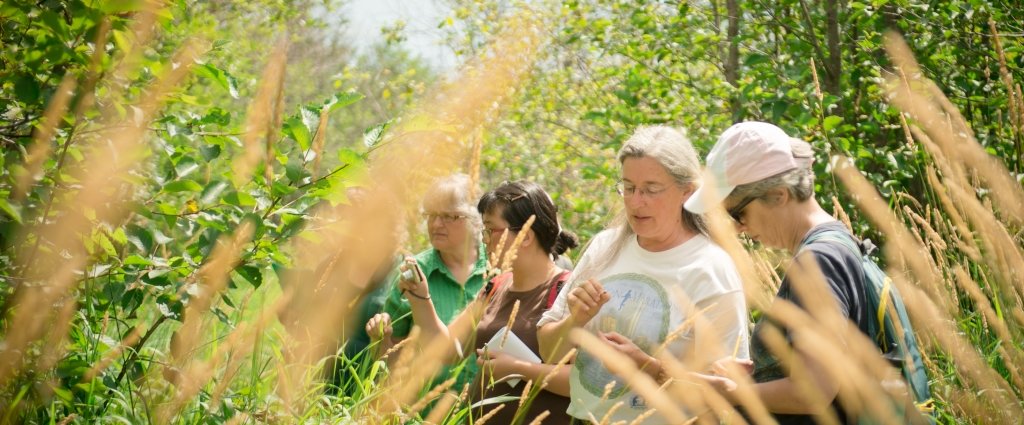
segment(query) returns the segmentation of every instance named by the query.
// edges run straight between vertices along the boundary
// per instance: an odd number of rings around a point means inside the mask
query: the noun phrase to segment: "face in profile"
[[[482,240],[486,245],[488,256],[501,255],[509,248],[516,235],[515,231],[509,228],[509,224],[503,217],[503,207],[495,207],[483,214],[483,221]],[[499,246],[503,234],[507,233],[504,244]]]

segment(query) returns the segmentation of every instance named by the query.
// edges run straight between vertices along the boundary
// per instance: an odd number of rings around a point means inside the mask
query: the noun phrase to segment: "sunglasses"
[[[744,209],[752,202],[761,197],[747,197],[733,207],[728,210],[728,214],[732,217],[733,220],[740,224],[744,224],[742,220],[743,214]]]

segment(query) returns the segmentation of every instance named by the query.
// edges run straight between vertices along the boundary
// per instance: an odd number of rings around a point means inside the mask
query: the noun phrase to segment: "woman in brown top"
[[[505,354],[482,350],[483,346],[508,323],[515,304],[519,301],[519,307],[511,327],[512,333],[518,337],[539,357],[536,324],[541,316],[550,306],[561,285],[570,273],[557,267],[553,259],[579,243],[574,235],[561,229],[553,201],[539,185],[531,182],[519,181],[503,184],[482,196],[477,207],[483,217],[483,239],[492,258],[504,254],[530,217],[536,218],[522,239],[511,265],[512,272],[496,277],[480,294],[474,303],[485,303],[483,316],[470,340],[477,350],[480,372],[474,385],[474,396],[480,400],[503,395],[520,396],[524,383],[513,387],[501,379],[513,375],[522,375],[524,381],[531,380],[538,385],[549,375],[548,384],[516,419],[519,400],[509,402],[489,422],[502,424],[527,423],[546,410],[550,413],[543,423],[568,424],[572,419],[565,413],[569,403],[568,367],[522,361]],[[437,337],[451,338],[448,329],[436,316],[429,300],[414,296],[409,297],[415,322],[423,326],[425,341]],[[427,294],[427,283],[421,278],[399,281],[402,287],[415,295]],[[487,413],[499,405],[485,405],[482,413]],[[498,246],[507,229],[504,246]],[[466,311],[474,311],[471,305]]]

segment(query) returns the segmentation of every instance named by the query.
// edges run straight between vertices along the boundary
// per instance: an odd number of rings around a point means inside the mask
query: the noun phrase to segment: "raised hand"
[[[378,313],[371,318],[367,323],[365,329],[372,342],[379,342],[383,340],[389,341],[393,331],[390,315],[387,313]]]
[[[573,321],[578,326],[583,326],[590,322],[598,313],[603,305],[610,300],[610,294],[604,290],[603,286],[596,279],[590,279],[570,291],[568,297],[568,308]]]
[[[429,287],[425,276],[419,267],[415,259],[407,256],[400,268],[401,271],[398,282],[399,288],[404,296],[411,301],[415,299],[422,300],[430,300]]]

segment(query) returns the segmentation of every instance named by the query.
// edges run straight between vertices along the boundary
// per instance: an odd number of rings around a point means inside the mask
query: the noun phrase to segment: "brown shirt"
[[[504,279],[506,282],[495,289],[477,329],[476,338],[476,349],[482,348],[502,327],[506,326],[516,301],[520,304],[515,320],[511,327],[513,333],[517,336],[539,357],[539,353],[536,324],[547,309],[550,294],[560,281],[565,281],[568,277],[568,273],[564,273],[552,280],[529,291],[519,292],[511,290],[511,276],[505,275],[497,277],[495,281]],[[522,423],[529,423],[537,416],[546,410],[550,412],[549,416],[544,420],[544,424],[569,424],[572,419],[566,412],[571,399],[547,391],[542,389],[530,405]],[[513,387],[504,382],[488,387],[489,382],[481,382],[484,374],[480,373],[473,387],[478,395],[477,400],[507,395],[519,397],[525,385],[525,380]],[[488,423],[503,424],[511,424],[519,404],[519,399],[510,402]],[[483,407],[483,413],[491,412],[499,404],[491,404]],[[483,395],[478,394],[482,387]]]

